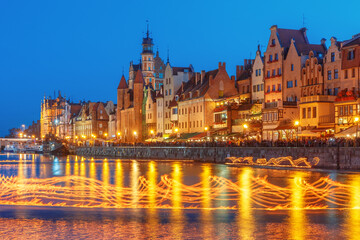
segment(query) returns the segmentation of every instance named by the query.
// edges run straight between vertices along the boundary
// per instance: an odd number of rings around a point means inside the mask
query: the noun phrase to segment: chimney
[[[236,67],[236,79],[238,79],[238,77],[240,74],[240,67],[238,64]]]
[[[218,65],[218,69],[220,69],[222,65],[221,66],[221,62],[219,62]]]
[[[235,76],[233,74],[231,77],[231,81],[234,81],[235,83]]]
[[[203,83],[205,75],[205,70],[201,70],[201,85]]]
[[[195,75],[195,84],[196,86],[199,80],[199,76],[197,72]]]
[[[247,63],[248,63],[247,59],[244,59],[244,67],[246,68],[247,67]]]
[[[321,45],[325,45],[326,40],[327,39],[323,38],[321,40]]]

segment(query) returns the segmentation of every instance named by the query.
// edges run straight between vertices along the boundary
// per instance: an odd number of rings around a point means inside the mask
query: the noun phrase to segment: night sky
[[[345,1],[270,1],[266,0],[250,1],[209,1],[127,1],[55,0],[33,1],[0,0],[0,100],[1,104],[0,125],[0,136],[6,135],[9,128],[27,125],[40,118],[40,103],[45,94],[49,96],[60,90],[65,95],[75,101],[83,100],[100,101],[113,100],[116,104],[116,89],[124,67],[126,78],[130,61],[138,62],[141,50],[141,41],[146,29],[146,20],[150,21],[150,30],[154,39],[155,47],[159,49],[160,55],[166,62],[166,52],[169,47],[170,63],[174,66],[187,66],[192,63],[196,71],[216,69],[219,61],[226,61],[229,74],[234,74],[236,65],[242,64],[244,58],[254,58],[258,43],[264,52],[270,32],[269,28],[276,23],[281,28],[303,28],[303,15],[310,43],[320,43],[321,38],[326,38],[329,46],[331,37],[335,36],[340,40],[350,39],[352,35],[360,32],[359,0]]]

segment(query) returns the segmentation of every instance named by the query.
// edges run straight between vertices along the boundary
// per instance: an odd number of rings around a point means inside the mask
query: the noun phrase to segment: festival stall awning
[[[335,134],[336,139],[337,138],[346,137],[355,137],[358,130],[358,126],[354,126],[350,127],[340,132]]]

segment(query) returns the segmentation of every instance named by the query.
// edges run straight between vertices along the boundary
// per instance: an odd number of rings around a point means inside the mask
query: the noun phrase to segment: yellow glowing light
[[[134,130],[133,135],[136,136],[137,134],[136,130],[135,132]]]
[[[208,131],[208,127],[205,127],[204,130],[207,131]]]
[[[260,158],[254,161],[253,157],[227,157],[225,161],[226,161],[226,164],[233,165],[251,165],[266,166],[287,167],[306,168],[310,168],[318,164],[320,160],[318,157],[314,157],[310,162],[307,158],[302,158],[294,159],[290,156],[285,157],[271,158],[268,160],[265,158]]]
[[[25,133],[24,137],[26,138],[27,136]]]
[[[117,132],[117,135],[120,136],[121,134],[121,132]]]
[[[75,139],[78,139],[78,136],[75,136]]]
[[[359,120],[359,117],[355,117],[354,120],[354,122],[359,122],[360,118]]]
[[[150,130],[150,134],[154,134],[154,130]]]
[[[248,128],[248,125],[247,124],[243,124],[243,128],[246,129]]]
[[[175,128],[175,133],[176,133],[180,130],[178,128]]]
[[[35,138],[35,135],[32,135],[32,138]]]
[[[294,122],[295,127],[296,126],[299,126],[300,122],[298,120]]]
[[[107,136],[109,135],[106,133],[104,133],[105,138]]]

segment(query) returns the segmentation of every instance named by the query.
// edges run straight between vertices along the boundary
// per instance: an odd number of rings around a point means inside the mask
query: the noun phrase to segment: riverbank
[[[255,159],[262,158],[266,159],[290,156],[296,159],[304,156],[310,160],[318,156],[320,160],[316,168],[331,169],[343,169],[360,170],[360,148],[348,147],[261,147],[145,147],[129,147],[81,147],[76,149],[75,152],[77,155],[88,156],[115,157],[126,159],[161,159],[184,160],[191,160],[203,162],[224,163],[227,156],[238,157],[247,157],[251,156]]]

